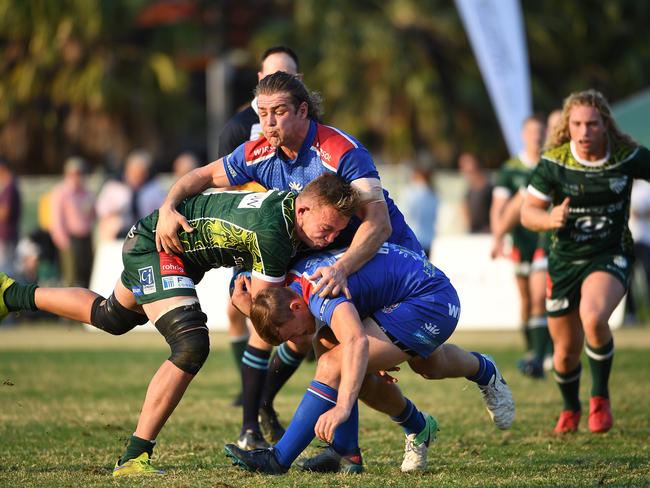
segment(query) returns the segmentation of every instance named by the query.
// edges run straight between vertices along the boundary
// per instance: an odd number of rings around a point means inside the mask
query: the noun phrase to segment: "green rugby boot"
[[[405,451],[401,471],[406,472],[422,471],[426,469],[427,465],[427,458],[429,445],[435,441],[439,429],[437,420],[432,416],[424,413],[426,423],[423,429],[418,434],[413,433],[406,436],[405,445]]]
[[[140,476],[163,475],[166,473],[165,472],[152,466],[148,453],[144,452],[137,457],[129,460],[120,466],[118,460],[113,470],[113,477],[128,476]]]
[[[4,300],[4,293],[9,287],[15,283],[15,280],[11,278],[7,275],[3,273],[0,273],[0,322],[10,313],[8,309]]]

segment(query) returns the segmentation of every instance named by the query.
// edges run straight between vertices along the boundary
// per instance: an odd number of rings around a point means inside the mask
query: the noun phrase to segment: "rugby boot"
[[[425,426],[421,432],[407,435],[405,441],[405,449],[403,461],[401,467],[402,472],[424,471],[427,466],[427,461],[428,449],[431,443],[435,441],[439,429],[437,420],[430,415],[424,413],[426,422]]]
[[[125,462],[121,465],[117,462],[113,470],[113,477],[130,476],[141,476],[164,475],[165,472],[152,466],[148,453],[145,452],[136,457]]]
[[[247,429],[240,437],[237,441],[237,446],[241,449],[246,450],[265,449],[271,447],[259,431],[255,431],[251,429]]]
[[[590,397],[590,408],[588,422],[589,430],[593,433],[604,433],[609,431],[613,424],[613,417],[611,411],[610,403],[609,399],[599,396]]]
[[[486,385],[477,385],[481,392],[491,419],[498,428],[504,430],[510,428],[514,420],[515,414],[515,406],[511,391],[496,365],[494,361],[490,356],[483,354],[482,356],[494,365],[495,372]]]
[[[258,419],[262,433],[266,439],[272,444],[276,443],[281,439],[285,432],[285,429],[279,421],[277,413],[272,407],[268,408],[261,408],[259,411],[259,415]]]
[[[577,432],[581,415],[581,411],[563,410],[554,429],[554,433],[559,434],[564,434]]]
[[[278,463],[272,448],[262,449],[257,449],[249,451],[241,449],[233,444],[227,444],[224,448],[226,456],[231,459],[233,464],[249,471],[267,474],[277,475],[286,473],[289,470]]]

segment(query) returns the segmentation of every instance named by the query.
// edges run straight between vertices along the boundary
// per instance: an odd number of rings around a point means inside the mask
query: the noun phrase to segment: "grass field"
[[[0,329],[0,486],[167,486],[187,487],[208,486],[256,487],[261,486],[360,486],[381,487],[406,486],[650,486],[650,328],[646,326],[616,332],[617,351],[611,384],[615,425],[611,432],[602,436],[587,433],[585,415],[580,433],[560,439],[550,434],[561,405],[557,388],[550,379],[535,382],[519,376],[514,366],[519,354],[518,334],[512,332],[456,333],[454,342],[467,348],[489,352],[495,357],[512,388],[517,404],[517,418],[511,431],[500,432],[491,425],[476,387],[465,380],[426,381],[408,371],[398,373],[399,385],[420,408],[437,416],[441,425],[438,441],[430,451],[428,472],[406,476],[399,472],[403,446],[402,431],[381,415],[361,407],[361,441],[367,472],[358,476],[304,474],[295,468],[282,477],[257,476],[232,467],[223,454],[223,444],[237,439],[241,411],[228,405],[239,387],[224,333],[212,335],[212,354],[160,436],[154,463],[169,472],[164,479],[113,481],[110,471],[134,428],[147,383],[168,352],[164,339],[155,333],[133,333],[120,337],[82,331],[78,326],[22,326]],[[278,398],[277,407],[284,422],[290,418],[313,372],[314,364],[305,364]],[[586,359],[581,391],[585,409],[590,383]]]

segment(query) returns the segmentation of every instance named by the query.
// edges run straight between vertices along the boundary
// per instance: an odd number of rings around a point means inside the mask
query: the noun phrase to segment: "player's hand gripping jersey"
[[[534,196],[558,206],[566,197],[570,198],[569,213],[566,225],[552,234],[551,252],[559,257],[571,260],[588,258],[602,253],[617,252],[632,254],[632,240],[628,225],[630,194],[634,178],[650,179],[650,151],[643,146],[621,145],[612,147],[608,157],[598,162],[579,161],[571,149],[570,142],[545,153],[533,173],[528,191]]]
[[[310,292],[314,283],[307,279],[319,266],[331,265],[343,254],[342,250],[313,254],[296,262],[289,274],[290,287],[302,295],[319,325],[330,325],[333,312],[337,305],[348,300],[353,303],[361,318],[372,317],[390,338],[408,352],[426,357],[449,337],[454,330],[460,314],[460,303],[456,292],[446,275],[417,253],[392,243],[384,243],[373,258],[355,273],[348,277],[348,286],[353,299],[349,300],[344,296],[322,298]]]
[[[122,276],[123,283],[134,292],[140,304],[171,296],[182,295],[195,295],[194,286],[208,269],[220,267],[242,267],[264,281],[283,282],[291,259],[295,254],[300,242],[295,231],[295,196],[292,192],[274,191],[259,193],[234,191],[196,195],[183,201],[178,207],[178,211],[185,216],[194,229],[192,233],[181,231],[179,235],[184,251],[182,256],[170,255],[156,250],[154,232],[158,216],[157,210],[137,223],[128,235],[123,248],[124,272]]]

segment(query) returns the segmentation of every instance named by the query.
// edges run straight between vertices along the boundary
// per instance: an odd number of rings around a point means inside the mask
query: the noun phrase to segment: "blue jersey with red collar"
[[[370,316],[377,312],[413,298],[423,298],[427,301],[440,292],[449,289],[451,285],[447,276],[419,254],[403,247],[390,243],[384,243],[375,256],[356,272],[348,277],[348,287],[352,296],[351,300],[343,296],[322,298],[310,292],[314,283],[307,279],[318,267],[331,265],[343,254],[343,250],[325,251],[310,255],[296,262],[288,277],[288,286],[301,295],[318,321],[330,324],[333,311],[339,303],[348,301],[354,304],[361,318]]]
[[[246,142],[224,158],[224,166],[231,185],[240,185],[254,180],[269,189],[301,191],[310,181],[327,172],[334,173],[349,182],[362,178],[379,178],[379,174],[369,153],[356,139],[335,128],[320,124],[312,120],[306,137],[296,159],[291,161],[284,160],[279,154],[279,150],[273,147],[263,135],[257,140]],[[402,214],[384,189],[385,197],[393,231],[388,240],[408,247],[414,250],[421,250],[417,242],[413,243],[414,235],[407,225]],[[353,219],[347,231],[355,231],[359,224],[358,219]],[[350,239],[354,232],[347,232]]]

